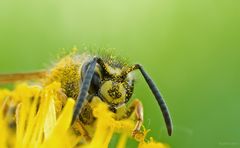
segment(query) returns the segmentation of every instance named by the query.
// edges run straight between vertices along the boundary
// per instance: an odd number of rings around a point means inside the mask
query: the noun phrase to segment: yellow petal
[[[71,136],[68,136],[68,130],[70,126],[73,112],[73,109],[75,102],[73,99],[68,99],[66,104],[56,123],[56,124],[53,129],[49,136],[46,139],[42,146],[43,147],[65,147],[69,140],[69,139],[67,138]]]
[[[55,126],[56,122],[56,114],[54,100],[50,100],[50,104],[48,112],[46,118],[44,125],[44,135],[46,139],[50,136],[49,135]]]

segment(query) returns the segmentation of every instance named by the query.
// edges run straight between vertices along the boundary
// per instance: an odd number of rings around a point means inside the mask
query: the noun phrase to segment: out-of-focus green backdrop
[[[79,47],[86,45],[98,47],[109,47],[116,48],[116,53],[122,56],[127,57],[134,63],[141,63],[151,75],[163,93],[172,115],[174,126],[173,136],[168,137],[159,108],[153,96],[139,74],[134,97],[141,99],[144,105],[145,113],[145,127],[153,130],[149,133],[157,140],[167,143],[172,147],[184,148],[193,147],[198,148],[207,147],[211,148],[216,147],[240,147],[240,121],[239,117],[240,107],[240,96],[239,92],[240,86],[240,9],[240,1],[236,0],[147,0],[140,1],[134,0],[113,1],[107,0],[96,1],[62,0],[43,0],[39,1],[27,0],[0,0],[0,73],[39,70],[49,66],[62,48],[70,49],[74,46]],[[137,144],[130,141],[128,147]]]

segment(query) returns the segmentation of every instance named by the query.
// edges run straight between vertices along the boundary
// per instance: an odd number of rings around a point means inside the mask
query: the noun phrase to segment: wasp
[[[75,132],[84,136],[88,140],[92,138],[85,127],[94,123],[95,119],[92,112],[91,103],[94,98],[99,98],[103,102],[107,104],[111,112],[118,114],[118,110],[124,107],[128,109],[119,117],[118,115],[118,120],[129,118],[133,113],[136,117],[136,124],[133,130],[133,136],[140,131],[143,121],[143,107],[141,102],[136,99],[127,108],[126,104],[128,103],[132,96],[134,89],[135,78],[133,74],[133,71],[139,70],[145,80],[156,100],[161,110],[169,136],[171,136],[173,130],[173,126],[170,114],[167,106],[157,87],[149,75],[140,64],[129,65],[119,59],[112,56],[103,56],[86,53],[82,53],[82,54],[67,56],[58,62],[54,67],[49,70],[43,71],[26,73],[4,74],[0,74],[0,83],[13,82],[19,80],[43,79],[43,85],[46,85],[54,81],[60,82],[62,90],[62,98],[74,98],[76,102],[73,115],[72,116],[72,125]],[[61,106],[65,106],[63,102]]]

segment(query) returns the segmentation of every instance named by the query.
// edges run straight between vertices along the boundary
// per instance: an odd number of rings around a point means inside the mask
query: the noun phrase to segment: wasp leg
[[[142,132],[140,131],[143,121],[143,107],[141,102],[137,99],[135,99],[129,107],[129,109],[128,109],[126,118],[128,118],[132,116],[134,112],[135,114],[136,122],[134,130],[133,129],[132,136],[134,137],[138,134]]]
[[[91,137],[89,135],[87,131],[79,119],[76,119],[76,121],[73,125],[72,127],[74,132],[76,135],[80,135],[83,136],[86,141],[89,142],[91,141]]]

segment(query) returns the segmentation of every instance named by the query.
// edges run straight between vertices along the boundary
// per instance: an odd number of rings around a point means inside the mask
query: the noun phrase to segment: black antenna
[[[168,135],[171,136],[173,130],[173,126],[170,114],[166,104],[160,93],[160,92],[157,87],[154,83],[150,76],[147,73],[140,64],[135,64],[134,66],[130,67],[130,69],[126,72],[128,73],[133,70],[139,69],[144,78],[148,85],[155,97],[159,105],[163,115],[168,132]]]
[[[84,101],[87,97],[87,95],[91,82],[94,72],[96,64],[96,63],[99,58],[95,57],[88,63],[90,64],[86,64],[88,67],[87,66],[87,70],[82,83],[80,87],[80,91],[77,99],[76,102],[73,115],[72,122],[71,124],[75,123],[74,122],[77,118],[79,114],[82,107]]]

